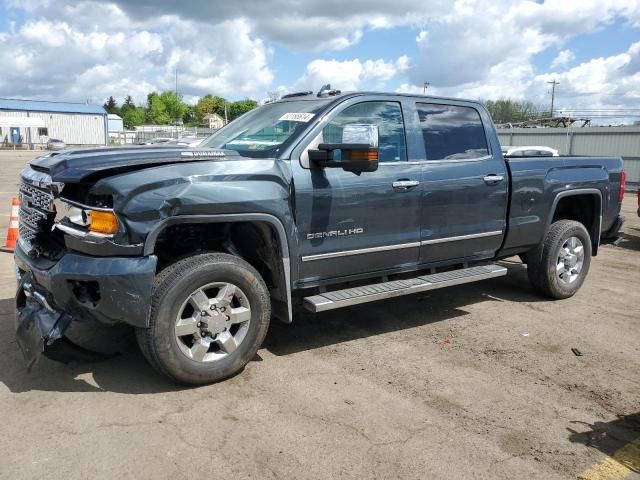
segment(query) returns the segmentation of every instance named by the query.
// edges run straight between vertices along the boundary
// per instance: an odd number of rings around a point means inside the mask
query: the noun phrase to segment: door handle
[[[392,183],[393,189],[401,191],[405,191],[411,188],[418,186],[420,183],[419,181],[411,180],[397,180]]]
[[[501,175],[490,174],[483,177],[484,182],[488,185],[494,185],[501,182],[503,179],[504,181],[504,177],[505,176]]]

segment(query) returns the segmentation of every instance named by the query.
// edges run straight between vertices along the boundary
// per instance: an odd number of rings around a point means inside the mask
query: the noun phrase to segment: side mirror
[[[317,150],[309,150],[309,160],[319,168],[342,168],[346,171],[350,171],[357,174],[375,171],[378,167],[378,126],[368,124],[351,124],[343,126],[342,143],[322,143],[318,145]],[[334,154],[339,150],[339,156]]]

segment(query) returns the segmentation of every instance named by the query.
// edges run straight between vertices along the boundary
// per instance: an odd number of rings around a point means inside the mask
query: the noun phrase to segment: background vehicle
[[[47,150],[64,150],[66,147],[66,143],[61,140],[52,138],[48,140],[47,145]]]
[[[625,182],[621,158],[597,157],[503,158],[492,121],[482,105],[470,101],[381,93],[341,93],[326,87],[318,95],[296,94],[260,107],[220,129],[195,150],[181,146],[82,150],[36,159],[22,172],[20,234],[15,256],[19,276],[17,338],[30,366],[42,351],[51,357],[70,342],[59,342],[69,324],[76,321],[125,322],[135,327],[143,354],[158,371],[179,382],[197,384],[220,380],[239,371],[258,350],[272,317],[291,323],[297,297],[309,311],[317,312],[506,275],[507,269],[494,261],[517,254],[526,258],[532,287],[546,297],[561,299],[575,294],[585,280],[592,256],[597,254],[601,237],[615,237],[624,219],[619,213]]]
[[[186,137],[181,137],[177,139],[166,142],[167,145],[176,145],[194,147],[198,146],[204,139],[203,138],[188,136],[184,136]]]
[[[176,140],[170,137],[155,137],[151,139],[151,140],[138,142],[137,145],[153,145],[166,144]]]
[[[559,156],[558,150],[549,147],[543,146],[517,146],[513,147],[503,146],[502,149],[503,155],[507,157],[524,157],[547,156]]]

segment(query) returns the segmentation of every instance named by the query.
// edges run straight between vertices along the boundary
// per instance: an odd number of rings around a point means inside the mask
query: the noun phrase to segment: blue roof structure
[[[0,98],[0,110],[11,110],[41,112],[72,113],[107,115],[107,113],[102,106],[85,103],[54,102],[44,101]]]

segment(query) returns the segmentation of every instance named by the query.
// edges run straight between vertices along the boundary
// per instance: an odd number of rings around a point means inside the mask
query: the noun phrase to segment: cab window
[[[445,160],[476,159],[489,155],[485,132],[478,111],[470,107],[436,104],[416,103],[426,151],[427,160]]]
[[[372,124],[378,126],[379,136],[379,162],[407,161],[405,131],[401,105],[397,102],[382,102],[363,102],[348,107],[336,116],[323,130],[323,143],[342,143],[342,131],[344,126],[350,124]],[[340,160],[340,152],[336,150],[333,157]]]

